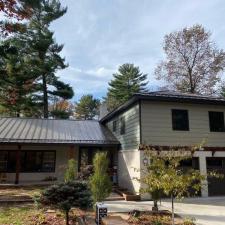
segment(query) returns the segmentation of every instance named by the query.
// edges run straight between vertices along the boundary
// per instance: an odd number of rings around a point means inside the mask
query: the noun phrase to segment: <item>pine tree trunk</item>
[[[172,208],[172,225],[174,225],[174,199],[173,194],[171,194]]]
[[[42,75],[42,79],[43,91],[43,112],[44,118],[48,118],[48,101],[47,86],[46,79],[45,75]]]

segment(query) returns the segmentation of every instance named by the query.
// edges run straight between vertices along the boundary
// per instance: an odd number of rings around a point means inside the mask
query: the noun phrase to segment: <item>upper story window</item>
[[[173,130],[184,131],[188,131],[189,129],[189,123],[188,112],[187,110],[173,109],[172,110],[172,124]]]
[[[222,112],[209,111],[209,121],[210,131],[213,132],[225,132],[224,121],[224,113]]]
[[[121,117],[120,120],[120,133],[121,135],[125,134],[125,117]]]
[[[117,120],[114,120],[113,123],[113,132],[116,132],[117,130]]]

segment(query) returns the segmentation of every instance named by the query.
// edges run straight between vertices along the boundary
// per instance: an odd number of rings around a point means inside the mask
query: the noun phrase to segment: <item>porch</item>
[[[95,152],[100,151],[109,151],[110,166],[112,167],[117,165],[117,150],[120,143],[118,141],[107,127],[103,126],[99,121],[93,120],[56,120],[50,119],[18,118],[0,118],[0,182],[20,184],[18,183],[30,182],[59,181],[63,180],[68,160],[73,158],[77,162],[77,166],[76,170],[79,171],[81,167],[92,163]]]
[[[69,159],[75,159],[77,167],[77,173],[81,168],[92,164],[95,153],[99,151],[107,151],[109,159],[109,171],[118,166],[117,165],[117,149],[113,146],[105,145],[107,146],[91,145],[43,145],[23,144],[18,145],[0,145],[0,185],[8,187],[6,185],[12,186],[13,184],[18,187],[18,186],[43,185],[49,185],[59,181],[63,181],[65,171]]]

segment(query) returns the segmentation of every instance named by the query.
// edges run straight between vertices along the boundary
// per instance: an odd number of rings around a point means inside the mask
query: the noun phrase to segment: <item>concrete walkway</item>
[[[175,202],[175,212],[180,215],[184,217],[195,217],[197,225],[225,225],[225,197],[212,197],[208,198],[193,198],[185,199],[181,202]],[[115,201],[111,202],[105,202],[109,208],[109,212],[129,212],[135,209],[142,211],[151,210],[152,205],[152,201],[133,202],[119,201]],[[166,200],[162,202],[161,209],[166,209],[171,210],[171,202]]]

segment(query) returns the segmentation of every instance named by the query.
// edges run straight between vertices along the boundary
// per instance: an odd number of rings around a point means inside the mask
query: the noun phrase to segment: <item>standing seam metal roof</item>
[[[113,144],[117,145],[120,143],[118,141],[108,128],[107,128],[98,121],[94,120],[66,120],[44,119],[22,118],[7,118],[0,118],[0,143],[59,143],[92,144]]]

